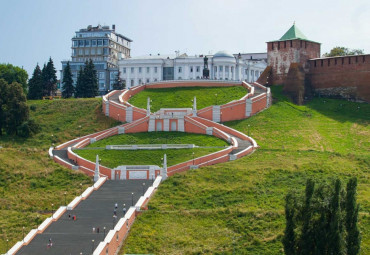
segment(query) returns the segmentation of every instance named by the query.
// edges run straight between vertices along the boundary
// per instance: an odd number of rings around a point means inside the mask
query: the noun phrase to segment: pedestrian
[[[68,217],[70,221],[71,219],[71,214],[68,214]]]
[[[123,211],[123,216],[125,216],[126,212],[126,208],[124,206]]]
[[[92,230],[93,233],[95,233],[95,227],[93,227]]]
[[[114,215],[117,216],[117,212],[115,208],[114,211]]]
[[[118,209],[118,203],[116,201],[115,205],[115,209]]]
[[[97,227],[96,232],[99,233],[100,231],[99,227]]]

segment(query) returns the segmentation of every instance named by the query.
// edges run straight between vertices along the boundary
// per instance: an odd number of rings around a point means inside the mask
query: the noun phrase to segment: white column
[[[194,96],[193,105],[193,115],[194,117],[197,116],[197,107],[196,100],[196,96]]]
[[[94,176],[94,182],[98,181],[100,177],[99,164],[99,158],[97,154],[96,157],[96,162]]]
[[[148,97],[147,100],[147,116],[149,116],[151,112],[150,111],[150,97]]]

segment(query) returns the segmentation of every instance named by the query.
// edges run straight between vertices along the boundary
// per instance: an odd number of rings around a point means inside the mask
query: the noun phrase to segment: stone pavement
[[[94,191],[87,199],[80,202],[74,210],[65,212],[58,221],[52,223],[42,234],[38,234],[28,245],[21,248],[16,254],[27,254],[34,255],[51,254],[55,255],[84,254],[92,254],[92,250],[96,248],[99,243],[104,240],[104,228],[106,226],[105,235],[108,233],[123,215],[123,204],[126,204],[127,211],[132,204],[132,192],[134,192],[133,199],[134,206],[137,201],[143,194],[143,187],[145,192],[152,183],[152,180],[131,180],[111,181],[107,180],[98,190]],[[115,221],[113,215],[116,202],[118,204],[117,217]],[[70,220],[68,214],[76,215],[77,221]],[[99,233],[93,233],[93,227],[100,229]],[[53,243],[52,247],[48,247],[50,237]]]

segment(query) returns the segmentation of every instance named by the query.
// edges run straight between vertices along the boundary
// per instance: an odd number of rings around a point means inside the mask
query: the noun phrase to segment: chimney
[[[113,23],[112,28],[115,32],[115,24],[114,25]]]

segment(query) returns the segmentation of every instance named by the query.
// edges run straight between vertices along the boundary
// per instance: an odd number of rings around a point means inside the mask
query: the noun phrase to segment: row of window
[[[96,46],[100,47],[104,46],[108,46],[108,39],[95,39],[93,40],[73,40],[73,47],[96,47]]]
[[[73,49],[72,52],[72,56],[81,56],[86,55],[84,56],[97,55],[109,55],[109,48],[93,48],[89,49]]]
[[[122,73],[125,74],[127,73],[127,69],[125,66],[122,70]],[[130,73],[134,73],[135,72],[135,68],[133,67],[130,68]],[[139,73],[142,73],[143,68],[141,67],[139,67],[137,68]],[[150,73],[150,67],[146,67],[145,70],[146,68],[146,73]],[[154,73],[157,73],[158,71],[158,67],[154,67]]]

